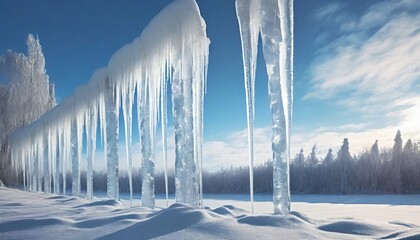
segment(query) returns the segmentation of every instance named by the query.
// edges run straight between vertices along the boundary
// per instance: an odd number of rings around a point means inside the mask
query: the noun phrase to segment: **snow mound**
[[[0,179],[0,187],[4,187],[4,185],[2,181]]]
[[[262,215],[258,216],[246,216],[238,219],[238,223],[243,223],[255,226],[267,226],[271,227],[292,228],[297,228],[302,226],[303,225],[307,224],[306,222],[299,218],[293,215],[281,216],[283,215]]]
[[[0,233],[8,232],[12,229],[15,231],[23,230],[27,230],[39,228],[54,225],[66,224],[66,221],[58,218],[44,218],[42,219],[22,219],[8,222],[0,224]]]
[[[360,221],[351,221],[345,220],[347,221],[339,221],[323,225],[318,228],[321,230],[331,232],[350,234],[359,235],[372,235],[370,236],[387,233],[393,230],[387,229],[382,226],[381,227],[368,223]]]
[[[410,229],[408,230],[395,232],[386,236],[381,238],[382,239],[398,239],[403,240],[401,239],[408,240],[415,240],[420,239],[420,229],[418,228],[416,229]]]
[[[235,206],[229,205],[224,205],[224,206],[217,208],[213,210],[212,210],[209,208],[206,209],[211,211],[220,215],[237,216],[242,216],[245,214],[249,214],[249,212],[243,209],[234,207]]]
[[[131,226],[120,231],[115,232],[99,239],[140,239],[150,239],[187,229],[192,226],[208,222],[217,217],[218,216],[213,215],[207,211],[189,207],[189,206],[181,204],[172,204],[169,208],[162,210],[150,215],[148,218],[136,223]]]
[[[74,207],[77,208],[91,207],[102,206],[110,206],[114,207],[123,208],[123,206],[120,201],[115,200],[111,199],[107,199],[109,200],[101,200],[85,204],[78,206]]]

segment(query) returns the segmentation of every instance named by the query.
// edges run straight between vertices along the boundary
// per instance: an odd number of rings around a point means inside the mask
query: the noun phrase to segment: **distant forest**
[[[381,193],[404,194],[420,193],[420,142],[415,143],[411,140],[406,141],[404,145],[399,130],[395,136],[393,148],[379,148],[377,140],[370,149],[351,157],[349,149],[349,139],[344,139],[341,148],[335,155],[331,149],[325,157],[317,157],[315,145],[308,156],[304,155],[303,149],[291,160],[290,171],[291,189],[292,193],[329,194],[377,194]],[[203,172],[203,193],[249,193],[249,167],[244,167],[232,168],[223,168],[213,173]],[[273,171],[273,162],[269,161],[254,167],[254,193],[272,193]],[[106,191],[106,172],[94,172],[94,191]],[[165,193],[164,173],[156,173],[155,178],[155,193]],[[141,192],[141,180],[140,169],[133,172],[133,190],[136,194]],[[120,192],[129,192],[128,176],[126,172],[121,172],[119,181],[120,187]],[[173,170],[168,177],[169,183],[169,192],[173,194],[175,190]],[[82,173],[82,189],[86,187],[86,174]],[[71,183],[70,174],[66,183]]]

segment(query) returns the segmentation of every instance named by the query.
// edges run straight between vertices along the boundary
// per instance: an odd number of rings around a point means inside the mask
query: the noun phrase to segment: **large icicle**
[[[149,93],[146,87],[141,95],[142,98],[144,98],[141,105],[138,110],[139,112],[139,130],[141,146],[141,152],[143,157],[142,164],[142,207],[154,208],[155,203],[154,188],[154,161],[153,150],[151,141],[152,130],[151,125],[150,108],[150,104],[148,96]]]
[[[106,144],[107,166],[107,188],[108,198],[119,200],[119,182],[118,178],[119,174],[118,143],[119,129],[118,121],[119,123],[119,110],[117,107],[117,98],[115,94],[115,90],[113,86],[112,87],[111,82],[108,77],[106,80],[106,85],[107,91],[105,95],[106,123]]]
[[[277,2],[266,1],[262,6],[261,31],[264,49],[263,48],[269,82],[269,89],[270,107],[272,115],[272,125],[273,135],[272,139],[273,161],[273,201],[275,213],[287,214],[290,210],[290,180],[289,173],[290,151],[290,133],[292,108],[293,52],[293,0],[281,0]]]
[[[184,156],[183,145],[184,147],[184,138],[185,128],[183,104],[183,96],[182,91],[183,88],[181,79],[177,78],[174,78],[171,85],[172,89],[172,95],[173,117],[175,136],[175,187],[176,191],[175,192],[176,202],[186,203],[186,182]]]
[[[274,164],[273,173],[273,196],[274,212],[278,214],[287,214],[290,210],[290,182],[289,178],[290,144],[291,122],[293,98],[292,90],[293,74],[293,0],[280,0],[276,1],[268,0],[250,1],[252,0],[237,0],[236,3],[238,19],[241,31],[241,35],[243,50],[245,78],[247,93],[247,100],[251,91],[252,100],[247,102],[248,113],[253,113],[254,84],[251,79],[251,85],[252,90],[249,90],[249,82],[248,78],[255,79],[255,73],[256,51],[258,47],[258,32],[261,31],[263,45],[263,49],[268,78],[268,86],[270,103],[270,107],[272,115],[272,128],[273,132],[272,141],[273,160]],[[252,143],[253,139],[252,132],[252,118],[248,115],[248,122],[250,149],[250,162],[253,162],[253,156]]]

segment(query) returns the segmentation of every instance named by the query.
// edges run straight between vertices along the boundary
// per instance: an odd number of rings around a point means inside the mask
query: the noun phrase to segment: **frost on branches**
[[[29,34],[27,40],[28,51],[27,55],[21,53],[17,53],[10,50],[0,57],[0,177],[7,183],[10,179],[12,172],[10,169],[10,156],[8,148],[8,137],[15,129],[26,126],[33,122],[55,106],[54,85],[50,83],[45,67],[45,60],[39,39]]]

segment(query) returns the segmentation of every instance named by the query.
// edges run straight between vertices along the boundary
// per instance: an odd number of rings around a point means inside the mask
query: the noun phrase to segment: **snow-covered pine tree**
[[[347,138],[344,138],[343,143],[338,153],[337,159],[339,164],[340,164],[341,174],[340,178],[341,178],[340,190],[341,194],[345,194],[348,193],[349,189],[348,190],[350,175],[350,166],[352,158],[350,153],[349,150],[349,142]]]

